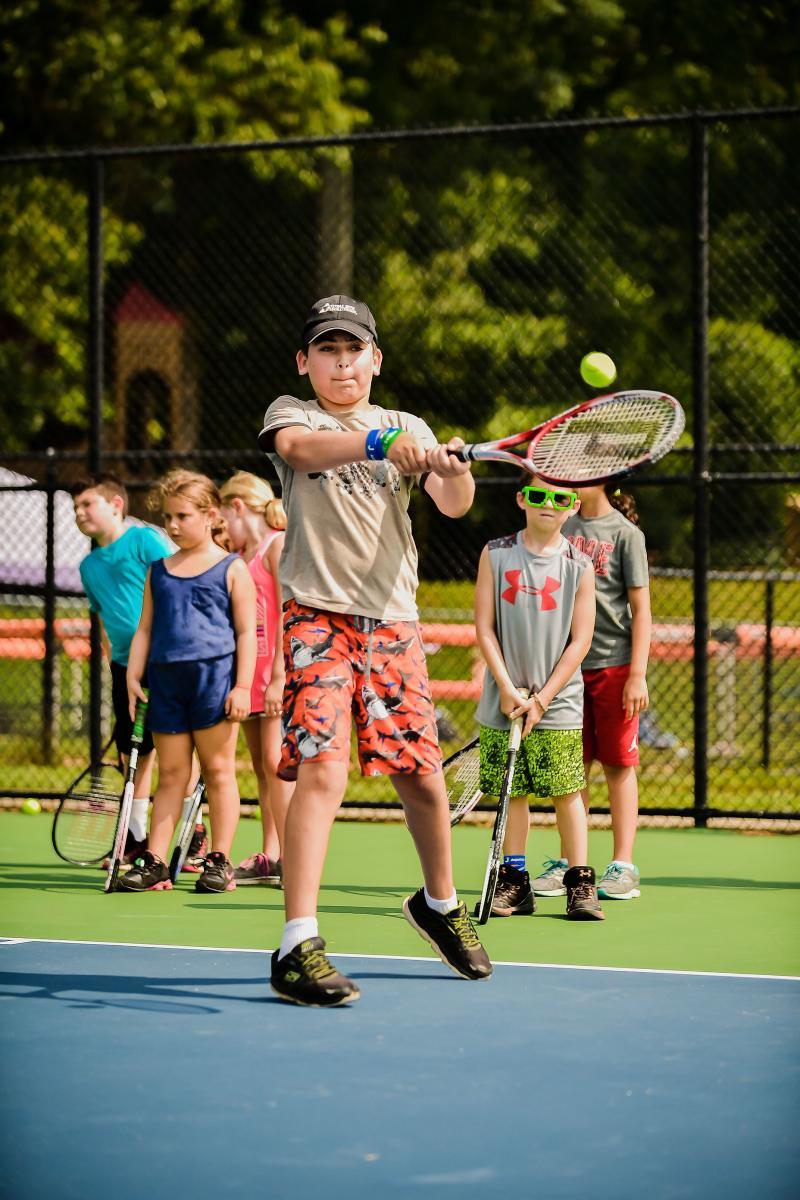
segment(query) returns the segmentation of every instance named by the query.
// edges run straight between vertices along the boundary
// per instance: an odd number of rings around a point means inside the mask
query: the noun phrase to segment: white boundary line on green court
[[[493,966],[581,971],[597,971],[705,978],[713,979],[720,978],[787,981],[800,983],[800,975],[788,975],[680,970],[576,964],[521,962],[505,960],[493,960]],[[200,946],[69,939],[24,938],[0,935],[0,947],[30,943],[64,945],[104,946],[224,953],[269,955],[273,952],[268,949]],[[332,958],[356,958],[384,961],[436,962],[435,958],[423,956],[364,954],[350,952],[330,951]]]

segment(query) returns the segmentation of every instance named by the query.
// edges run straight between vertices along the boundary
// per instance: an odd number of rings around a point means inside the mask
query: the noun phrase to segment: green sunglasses
[[[529,485],[523,486],[520,490],[526,504],[532,507],[541,508],[550,500],[555,510],[568,510],[573,507],[578,499],[577,493],[570,490],[548,489]]]

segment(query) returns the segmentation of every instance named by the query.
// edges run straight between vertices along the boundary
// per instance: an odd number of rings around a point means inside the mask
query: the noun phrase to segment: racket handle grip
[[[474,460],[474,456],[472,453],[472,445],[465,445],[464,447],[457,449],[448,449],[448,454],[456,458],[460,461],[465,462]]]

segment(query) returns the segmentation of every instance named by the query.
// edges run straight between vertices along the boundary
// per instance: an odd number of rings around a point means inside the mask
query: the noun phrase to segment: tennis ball
[[[29,798],[24,801],[21,807],[23,812],[27,814],[36,814],[41,812],[41,804],[37,799]]]
[[[617,373],[615,364],[609,356],[600,352],[590,352],[583,357],[580,366],[580,373],[585,382],[594,387],[601,388],[610,385],[616,378]]]

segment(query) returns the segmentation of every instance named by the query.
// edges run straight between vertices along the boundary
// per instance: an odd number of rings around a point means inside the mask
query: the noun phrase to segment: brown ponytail
[[[639,516],[634,498],[631,494],[624,492],[613,483],[606,486],[605,490],[608,499],[612,506],[634,525],[638,527],[640,523]]]

